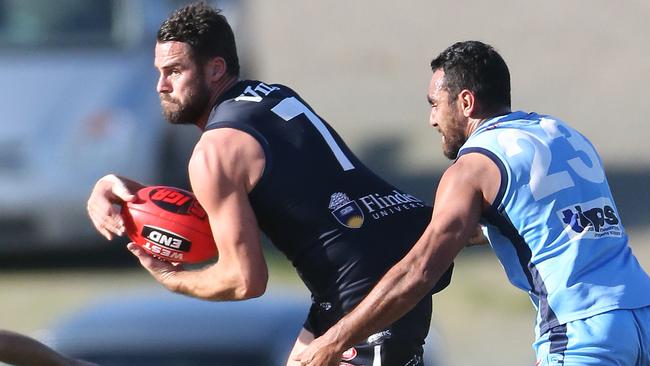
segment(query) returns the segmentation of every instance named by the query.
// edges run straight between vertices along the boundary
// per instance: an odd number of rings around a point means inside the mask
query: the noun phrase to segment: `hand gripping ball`
[[[147,252],[159,258],[172,262],[196,263],[205,261],[217,255],[217,248],[213,238],[207,214],[192,193],[178,188],[165,186],[149,186],[139,190],[134,201],[123,203],[121,213],[125,223],[126,232],[131,240]]]

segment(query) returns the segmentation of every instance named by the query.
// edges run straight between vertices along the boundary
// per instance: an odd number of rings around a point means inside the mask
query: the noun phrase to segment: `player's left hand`
[[[301,366],[338,366],[340,363],[342,351],[338,349],[334,343],[329,341],[326,332],[326,334],[314,340],[300,353],[295,356],[294,361],[298,361]]]
[[[178,287],[180,282],[176,275],[178,272],[183,271],[183,266],[179,263],[172,263],[158,259],[145,251],[137,245],[131,242],[132,243],[127,244],[127,249],[139,259],[141,265],[160,283],[170,291],[177,292]]]

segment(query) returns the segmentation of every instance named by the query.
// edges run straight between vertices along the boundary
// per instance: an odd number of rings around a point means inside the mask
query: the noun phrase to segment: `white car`
[[[167,292],[156,292],[113,298],[86,308],[78,313],[62,319],[51,329],[43,335],[42,340],[60,352],[73,357],[91,361],[103,366],[125,366],[129,365],[148,366],[206,366],[210,365],[233,366],[276,366],[285,364],[309,308],[307,299],[297,298],[293,295],[265,295],[261,298],[235,302],[210,302]]]
[[[0,78],[3,83],[0,99],[2,125],[0,135],[0,253],[25,252],[50,248],[57,249],[79,245],[88,246],[87,239],[98,238],[85,214],[86,200],[95,181],[111,171],[145,182],[183,186],[187,184],[186,162],[199,132],[194,126],[171,127],[163,120],[155,88],[157,75],[152,63],[156,32],[161,22],[182,2],[169,0],[107,0],[97,1],[75,0],[53,1],[25,0],[0,0]]]
[[[62,353],[106,366],[185,366],[273,366],[284,365],[309,310],[309,297],[295,291],[272,291],[256,299],[232,302],[208,302],[160,290],[155,292],[115,297],[87,307],[75,314],[62,318],[39,338]],[[432,328],[425,344],[425,366],[440,365],[439,349],[440,341],[437,333]]]

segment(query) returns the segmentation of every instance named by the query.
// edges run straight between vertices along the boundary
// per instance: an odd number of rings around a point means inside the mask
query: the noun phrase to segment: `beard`
[[[199,81],[190,91],[186,102],[184,103],[178,99],[172,97],[168,94],[160,94],[161,107],[164,118],[171,124],[196,124],[199,119],[208,107],[210,99],[210,92],[205,84]]]
[[[444,140],[443,141],[443,153],[448,159],[453,160],[457,158],[460,149],[466,141],[466,139],[462,131],[458,131],[452,130],[447,133],[443,133]]]

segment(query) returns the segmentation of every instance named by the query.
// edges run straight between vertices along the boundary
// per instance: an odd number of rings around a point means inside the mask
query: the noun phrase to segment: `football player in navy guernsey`
[[[463,246],[476,224],[481,220],[488,239],[512,283],[528,293],[537,310],[534,347],[538,365],[650,365],[650,279],[632,253],[598,155],[589,140],[565,123],[551,116],[510,110],[510,76],[505,60],[490,46],[475,40],[453,44],[432,61],[432,76],[427,97],[431,105],[430,122],[442,135],[444,155],[456,161],[445,172],[438,187],[431,221],[424,234],[406,256],[383,277],[367,298],[297,357],[303,365],[337,365],[337,353],[398,319],[409,311],[430,291]]]
[[[157,281],[171,291],[207,300],[240,300],[261,296],[265,291],[268,279],[267,268],[260,243],[260,229],[291,262],[312,295],[313,303],[292,351],[292,360],[317,336],[322,334],[361,300],[392,265],[405,255],[420,236],[430,219],[431,209],[419,199],[392,186],[373,173],[352,153],[333,129],[295,92],[286,86],[251,80],[239,80],[239,67],[233,32],[221,12],[198,2],[179,9],[162,24],[157,37],[154,63],[160,74],[157,88],[165,118],[172,124],[192,123],[204,131],[189,161],[189,174],[192,190],[208,215],[219,253],[218,261],[199,269],[188,269],[155,259],[132,243],[127,246]],[[450,283],[451,265],[439,271],[445,274],[412,309],[366,338],[340,352],[337,362],[347,365],[422,365],[423,341],[429,329],[432,308],[431,295]],[[88,212],[97,230],[108,239],[124,233],[124,225],[115,204],[133,199],[133,194],[142,184],[110,173],[97,182],[88,201]]]

